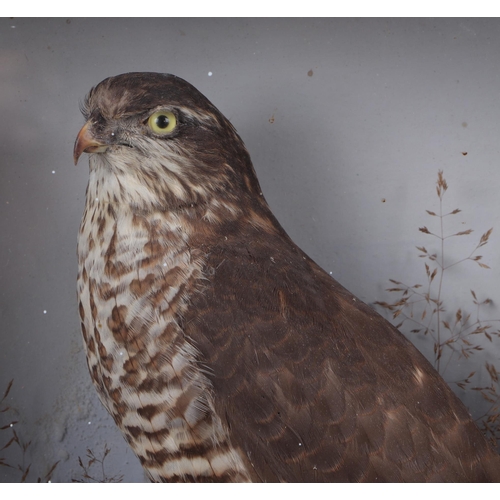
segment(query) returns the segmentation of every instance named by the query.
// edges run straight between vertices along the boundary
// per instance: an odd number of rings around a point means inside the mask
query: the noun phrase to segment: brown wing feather
[[[196,343],[211,374],[217,411],[230,429],[232,444],[240,448],[247,457],[259,480],[270,481],[500,481],[500,458],[493,452],[462,404],[418,350],[384,319],[344,289],[296,247],[275,222],[272,230],[267,232],[249,227],[223,227],[217,239],[205,246],[210,280],[201,293],[195,296],[185,321],[185,331]]]

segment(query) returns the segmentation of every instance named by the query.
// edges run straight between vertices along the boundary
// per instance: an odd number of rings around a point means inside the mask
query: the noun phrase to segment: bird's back
[[[195,342],[211,372],[217,412],[230,430],[232,444],[240,448],[251,464],[255,480],[272,481],[500,481],[500,458],[491,448],[460,401],[417,349],[384,319],[333,280],[292,243],[274,220],[267,231],[249,226],[223,229],[206,248],[208,259],[206,266],[211,275],[209,281],[195,297],[185,317],[186,332]]]

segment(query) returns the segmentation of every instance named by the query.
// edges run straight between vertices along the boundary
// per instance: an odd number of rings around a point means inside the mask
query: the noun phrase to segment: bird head
[[[118,192],[130,203],[152,203],[166,207],[203,203],[215,197],[237,201],[244,192],[251,197],[262,194],[246,148],[232,125],[204,95],[186,81],[173,75],[156,73],[128,73],[105,79],[90,91],[81,107],[86,122],[78,134],[74,148],[74,160],[76,165],[82,153],[90,153],[90,175],[103,180],[113,179]]]

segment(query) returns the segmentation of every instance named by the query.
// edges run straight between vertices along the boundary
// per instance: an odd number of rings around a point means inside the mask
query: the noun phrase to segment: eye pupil
[[[159,129],[165,129],[169,127],[170,122],[169,118],[165,115],[160,115],[156,118],[155,123]]]

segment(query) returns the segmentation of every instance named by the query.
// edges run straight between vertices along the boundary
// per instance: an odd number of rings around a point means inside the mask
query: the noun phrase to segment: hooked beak
[[[101,153],[107,150],[108,145],[104,143],[97,140],[93,135],[90,129],[90,124],[88,121],[82,128],[78,134],[75,142],[73,156],[75,165],[77,164],[79,158],[83,152],[90,153]]]

